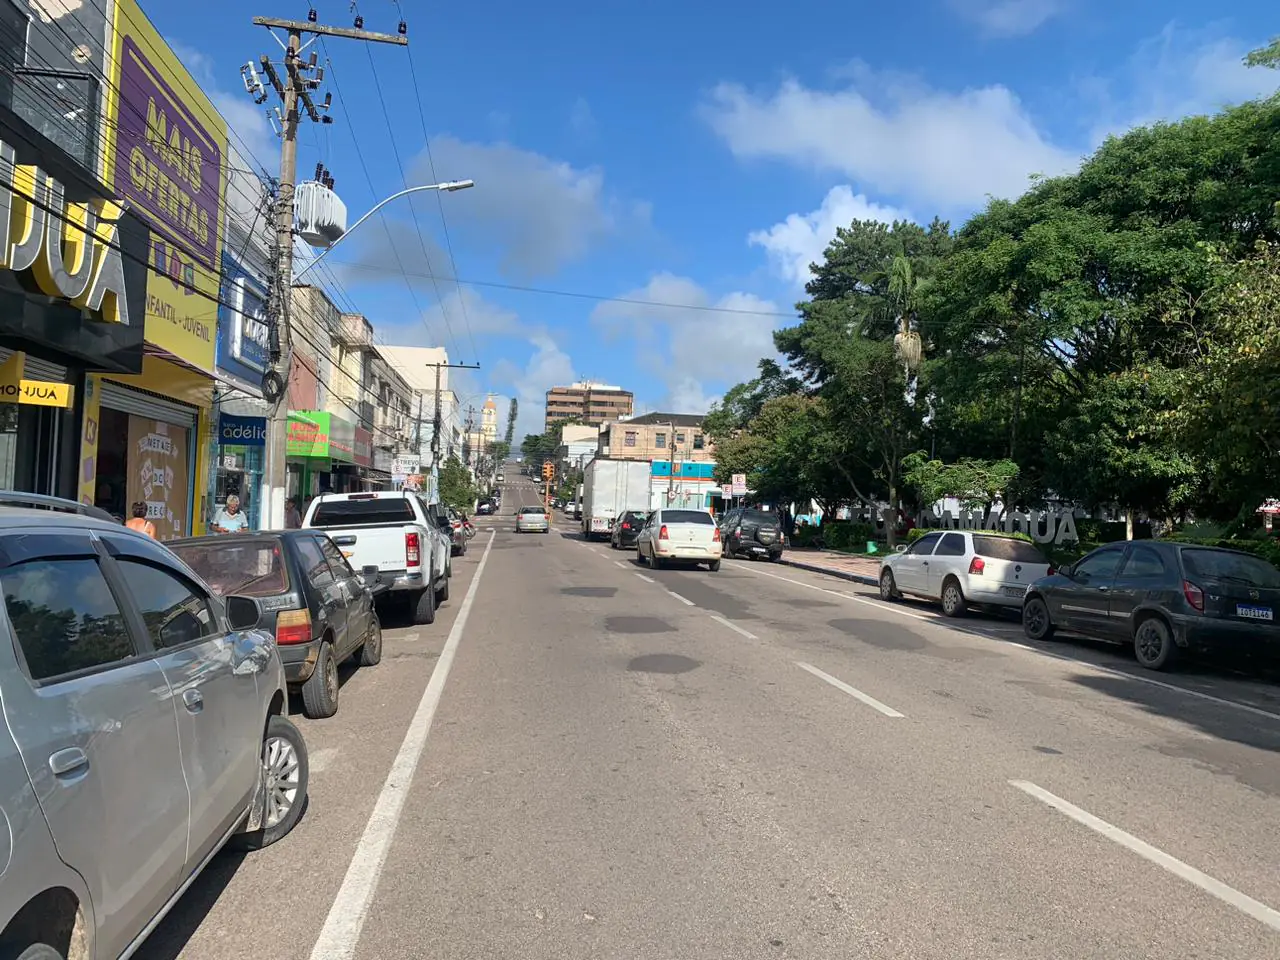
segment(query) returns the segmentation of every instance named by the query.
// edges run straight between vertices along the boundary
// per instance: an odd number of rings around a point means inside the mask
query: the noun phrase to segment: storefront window
[[[131,504],[142,501],[147,507],[147,518],[156,526],[158,539],[165,540],[189,535],[191,472],[190,430],[184,427],[103,407],[100,414],[96,505],[122,518],[131,517]]]
[[[218,451],[213,507],[214,514],[225,505],[228,496],[233,495],[239,497],[241,508],[249,519],[249,529],[256,530],[261,529],[260,516],[260,505],[256,496],[262,481],[264,448],[260,446],[224,445]]]

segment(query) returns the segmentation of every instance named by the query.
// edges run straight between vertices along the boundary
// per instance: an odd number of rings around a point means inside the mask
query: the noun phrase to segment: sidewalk
[[[780,561],[782,564],[873,586],[878,585],[880,559],[872,557],[860,557],[824,550],[802,548],[785,551]]]

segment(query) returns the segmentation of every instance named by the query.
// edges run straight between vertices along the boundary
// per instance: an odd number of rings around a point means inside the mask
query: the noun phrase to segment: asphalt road
[[[851,584],[764,563],[650,573],[605,544],[584,544],[562,516],[549,535],[514,535],[512,514],[536,492],[518,481],[456,565],[453,595],[432,627],[391,626],[382,665],[349,674],[335,719],[301,723],[312,754],[311,807],[288,839],[248,859],[221,856],[142,949],[143,958],[574,958],[1154,958],[1280,958],[1280,689],[1209,671],[1145,676],[1119,653],[1069,643],[1029,649],[999,620],[940,621],[925,607],[884,604]]]

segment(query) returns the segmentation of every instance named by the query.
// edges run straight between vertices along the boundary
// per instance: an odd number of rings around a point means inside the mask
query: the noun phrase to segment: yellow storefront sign
[[[212,373],[215,366],[215,344],[221,267],[227,133],[226,122],[157,32],[134,0],[119,0],[115,5],[113,52],[116,74],[108,89],[105,129],[109,132],[104,178],[151,230],[145,318],[145,339],[198,369]]]
[[[72,388],[69,384],[44,381],[29,380],[22,377],[25,363],[25,354],[16,352],[0,365],[0,402],[59,407],[65,408],[71,406]]]

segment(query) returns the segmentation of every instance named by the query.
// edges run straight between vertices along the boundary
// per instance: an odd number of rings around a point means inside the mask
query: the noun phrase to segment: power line
[[[674,302],[647,300],[617,296],[599,295],[585,292],[554,289],[487,281],[443,277],[437,279],[452,280],[461,285],[543,295],[640,306],[688,310],[707,313],[795,319],[795,312],[786,312],[687,304]],[[364,262],[330,258],[330,262],[336,262],[355,269],[385,273],[390,272],[387,268]],[[427,274],[412,274],[426,278]]]

